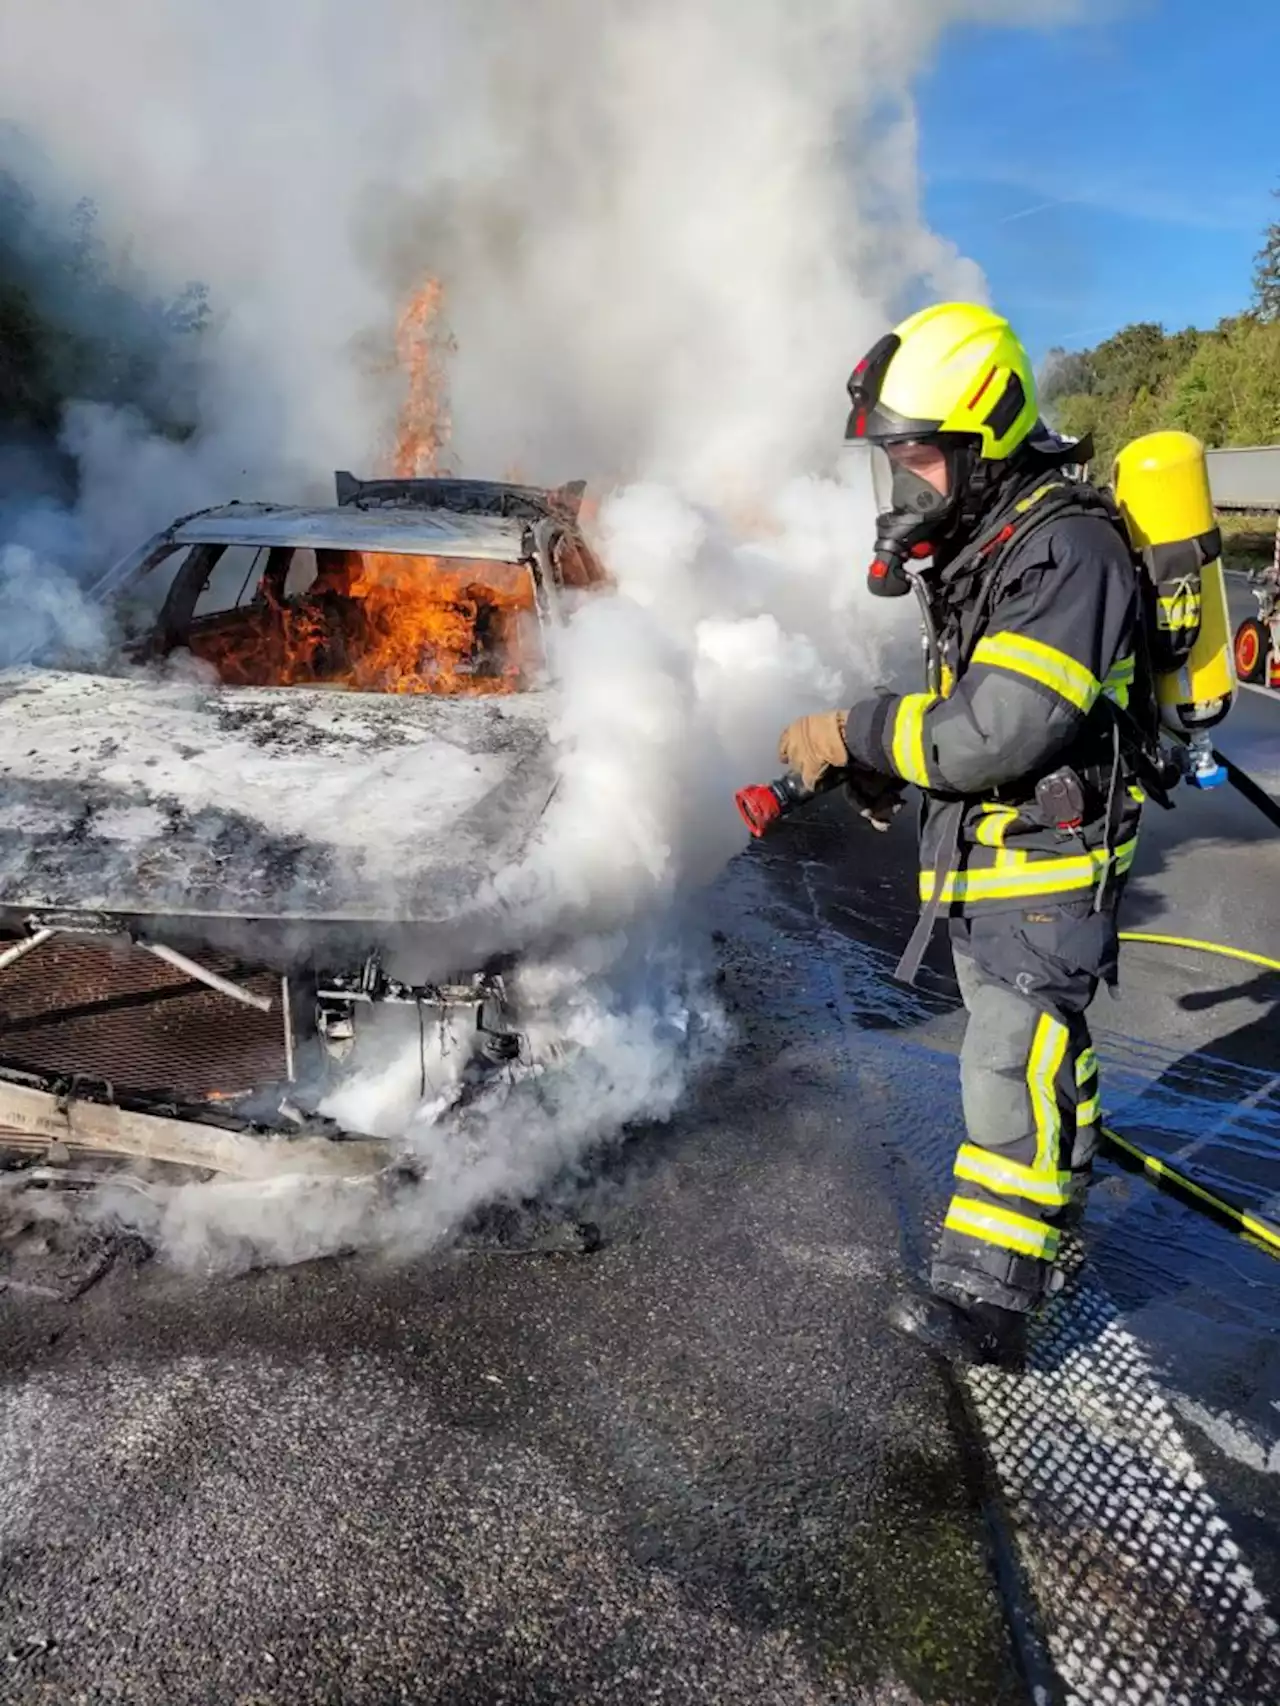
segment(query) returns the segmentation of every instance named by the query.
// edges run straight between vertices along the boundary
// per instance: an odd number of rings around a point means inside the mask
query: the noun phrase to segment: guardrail
[[[1207,458],[1211,491],[1216,510],[1226,512],[1249,513],[1280,512],[1280,445],[1208,450]]]

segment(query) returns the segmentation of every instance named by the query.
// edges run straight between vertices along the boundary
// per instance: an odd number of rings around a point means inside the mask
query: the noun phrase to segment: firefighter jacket
[[[851,707],[845,741],[856,762],[922,788],[920,897],[926,907],[956,914],[1019,909],[1040,901],[1089,898],[1128,870],[1134,857],[1143,794],[1121,745],[1113,705],[1127,708],[1134,688],[1141,611],[1138,575],[1115,512],[1095,489],[1055,474],[1017,488],[981,539],[940,573],[930,593],[933,639],[929,690],[904,695],[885,693]],[[1076,822],[1063,822],[1039,785],[1065,767],[1078,779],[1083,807]]]

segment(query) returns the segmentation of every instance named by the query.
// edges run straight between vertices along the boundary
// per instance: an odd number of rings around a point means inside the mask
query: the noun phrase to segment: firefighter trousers
[[[957,978],[969,1017],[960,1059],[963,1106],[967,1135],[956,1156],[954,1189],[930,1276],[935,1287],[1026,1312],[1053,1288],[1053,1274],[1064,1218],[1080,1209],[1098,1142],[1098,1068],[1085,1015],[1101,980],[1114,984],[1118,949],[1115,907],[1096,911],[1090,899],[952,920],[951,931]]]

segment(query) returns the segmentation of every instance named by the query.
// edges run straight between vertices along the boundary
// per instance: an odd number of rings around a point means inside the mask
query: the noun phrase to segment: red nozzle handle
[[[774,787],[768,784],[756,784],[744,788],[735,795],[735,802],[740,814],[753,837],[761,838],[774,822],[783,815],[784,807]]]

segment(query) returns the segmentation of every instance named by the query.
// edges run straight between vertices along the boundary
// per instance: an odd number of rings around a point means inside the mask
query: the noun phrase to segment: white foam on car
[[[545,728],[547,712],[539,696],[525,694],[462,700],[428,695],[353,694],[320,688],[221,688],[49,671],[13,671],[0,716],[6,735],[4,774],[36,781],[100,783],[123,792],[163,796],[190,809],[232,810],[251,817],[271,830],[350,847],[433,840],[488,792],[515,762],[516,756],[466,739],[467,725],[484,717]],[[117,837],[126,834],[127,819],[117,809],[112,819]],[[138,819],[139,839],[155,832]]]
[[[550,691],[476,697],[351,693],[305,688],[225,688],[194,682],[23,669],[0,676],[0,883],[9,902],[137,911],[224,910],[251,916],[337,912],[405,917],[419,889],[447,917],[527,850],[556,781],[549,728],[555,697]],[[310,875],[299,875],[296,849],[311,851]]]

